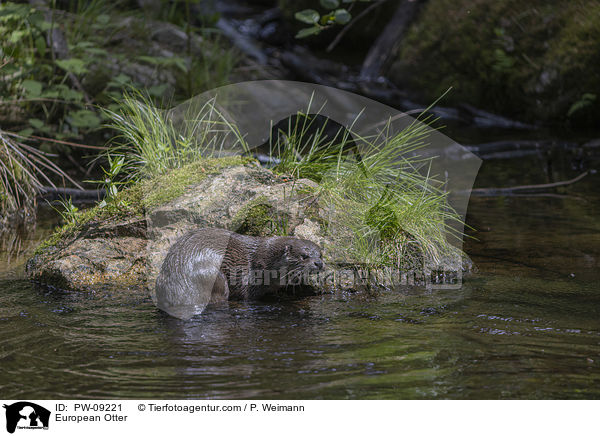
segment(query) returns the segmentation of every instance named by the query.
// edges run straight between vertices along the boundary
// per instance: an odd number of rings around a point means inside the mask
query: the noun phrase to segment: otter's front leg
[[[225,275],[220,271],[216,276],[212,290],[211,295],[210,303],[216,303],[226,301],[229,299],[229,287]]]

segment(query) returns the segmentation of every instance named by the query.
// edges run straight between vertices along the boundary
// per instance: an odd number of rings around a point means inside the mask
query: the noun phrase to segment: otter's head
[[[286,242],[284,250],[284,258],[289,270],[315,272],[323,269],[324,265],[320,247],[316,244],[307,240],[293,238]]]

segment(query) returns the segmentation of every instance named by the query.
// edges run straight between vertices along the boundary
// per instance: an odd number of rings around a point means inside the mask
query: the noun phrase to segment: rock
[[[178,170],[146,185],[137,185],[129,189],[138,193],[130,197],[147,206],[131,208],[139,215],[117,219],[113,217],[95,218],[73,230],[57,235],[27,263],[27,272],[30,278],[40,283],[70,290],[131,292],[137,295],[153,295],[156,279],[163,261],[171,245],[181,236],[190,230],[202,227],[218,227],[253,236],[290,235],[313,241],[322,248],[326,271],[311,279],[316,291],[327,292],[352,289],[357,290],[379,289],[388,285],[377,280],[361,281],[356,274],[371,273],[381,268],[373,268],[351,259],[346,244],[353,236],[350,230],[336,221],[336,217],[316,193],[317,183],[306,179],[292,180],[278,175],[252,161],[226,158],[203,161]],[[433,265],[421,263],[426,271],[441,270],[456,270],[461,268],[461,255],[455,255]],[[182,174],[187,175],[181,183],[182,189],[173,189],[174,180],[181,180]],[[196,177],[195,182],[187,184],[189,177]],[[148,188],[140,196],[140,186]]]
[[[202,227],[220,227],[240,233],[256,236],[265,236],[277,234],[294,234],[294,230],[305,220],[307,213],[312,213],[308,204],[314,197],[302,193],[303,188],[311,187],[314,183],[308,180],[284,181],[280,180],[270,171],[257,166],[233,166],[197,185],[190,187],[185,194],[172,201],[149,212],[147,216],[147,225],[149,237],[148,246],[148,289],[152,290],[163,260],[170,246],[181,236],[191,229]],[[306,231],[304,237],[315,242],[323,239],[319,236],[320,228],[312,228],[313,233]]]
[[[165,256],[172,243],[189,230],[200,227],[219,227],[254,235],[289,234],[308,239],[323,245],[328,243],[314,217],[318,216],[319,210],[309,203],[315,203],[310,191],[315,183],[308,180],[293,181],[280,178],[270,171],[253,164],[230,166],[215,174],[208,175],[202,182],[187,187],[184,194],[163,204],[146,211],[146,216],[119,220],[92,221],[76,232],[60,240],[56,245],[47,247],[28,261],[27,270],[29,277],[38,282],[70,290],[112,290],[153,293],[155,281]]]
[[[27,272],[30,278],[44,284],[49,284],[63,289],[93,291],[105,288],[136,288],[143,280],[146,262],[145,255],[147,243],[145,236],[145,219],[134,219],[111,224],[107,223],[90,225],[71,237],[61,242],[59,246],[50,247],[35,256],[27,262]]]

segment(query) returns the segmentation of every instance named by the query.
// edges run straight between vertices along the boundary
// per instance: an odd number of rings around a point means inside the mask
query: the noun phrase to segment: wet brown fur
[[[305,272],[315,271],[323,268],[320,249],[314,242],[293,237],[257,237],[241,235],[224,229],[210,228],[202,228],[188,233],[176,241],[170,249],[164,261],[156,283],[157,299],[160,306],[194,305],[196,301],[207,300],[206,292],[210,292],[210,302],[217,302],[229,299],[256,299],[268,293],[275,293],[288,285],[286,279]],[[268,284],[262,283],[256,284],[252,280],[252,275],[263,271],[276,272]]]

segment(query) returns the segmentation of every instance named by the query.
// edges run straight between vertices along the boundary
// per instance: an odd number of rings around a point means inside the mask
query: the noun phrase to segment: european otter
[[[208,303],[220,302],[229,299],[254,299],[288,286],[300,285],[304,274],[322,269],[323,265],[320,248],[311,241],[290,237],[256,237],[240,235],[224,229],[210,228],[203,228],[189,232],[176,241],[170,249],[162,265],[156,284],[156,303],[161,310],[180,318],[188,318],[203,311]]]

